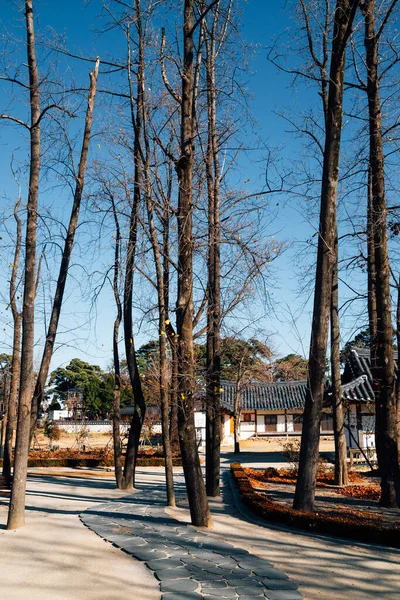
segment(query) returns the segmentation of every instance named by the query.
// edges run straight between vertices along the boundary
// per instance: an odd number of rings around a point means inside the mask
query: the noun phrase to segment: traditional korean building
[[[268,436],[272,437],[285,436],[301,436],[307,381],[276,382],[270,383],[252,382],[243,386],[237,393],[237,384],[227,381],[221,381],[221,401],[223,428],[223,439],[228,442],[233,436],[233,414],[235,397],[239,392],[240,420],[240,436],[242,440],[254,436]],[[333,424],[331,415],[327,413],[323,417],[321,424],[321,432],[329,435],[333,435]]]
[[[306,391],[306,381],[268,383],[252,382],[245,385],[239,390],[240,422],[240,436],[242,440],[254,436],[300,436],[302,431],[302,415],[304,410]],[[342,380],[342,398],[345,409],[345,431],[348,448],[375,448],[375,410],[369,349],[353,348],[346,359]],[[226,442],[232,441],[233,433],[233,410],[237,386],[234,382],[221,381],[221,400],[223,437]],[[321,422],[321,435],[333,435],[333,422],[331,408],[331,394],[329,382],[327,382],[325,395],[324,412]]]

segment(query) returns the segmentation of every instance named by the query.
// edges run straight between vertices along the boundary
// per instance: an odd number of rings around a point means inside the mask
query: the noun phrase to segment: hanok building
[[[240,419],[240,439],[243,440],[253,436],[267,436],[272,437],[301,435],[307,382],[305,381],[267,383],[253,382],[243,386],[239,393]],[[345,431],[348,448],[375,448],[375,412],[369,349],[353,348],[346,359],[341,388],[345,412]],[[233,440],[233,416],[234,404],[237,387],[233,382],[221,381],[221,404],[223,439],[226,444]],[[333,435],[333,422],[331,408],[331,394],[329,382],[327,382],[324,405],[324,411],[320,428],[322,435]]]
[[[307,381],[292,381],[290,382],[276,382],[270,383],[252,382],[243,386],[239,392],[240,420],[240,439],[244,440],[253,436],[260,437],[298,436],[302,434],[303,415]],[[234,405],[237,388],[236,384],[228,381],[221,381],[221,407],[223,427],[223,438],[226,443],[233,439],[233,430],[234,426],[233,415]],[[321,422],[321,433],[333,435],[333,424],[331,414],[325,414]]]

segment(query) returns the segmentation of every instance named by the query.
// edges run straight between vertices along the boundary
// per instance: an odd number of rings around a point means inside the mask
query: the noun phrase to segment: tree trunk
[[[367,261],[368,283],[368,310],[369,320],[370,342],[371,361],[372,365],[376,354],[377,320],[376,295],[376,278],[375,255],[374,232],[373,203],[371,168],[368,164],[368,195],[367,218],[367,250],[368,254]]]
[[[240,396],[239,385],[237,384],[235,393],[234,402],[233,414],[234,426],[234,453],[239,455],[240,451]]]
[[[171,446],[175,451],[179,446],[178,421],[178,383],[177,346],[175,342],[170,343],[171,353],[171,379],[169,391],[170,413],[170,434]]]
[[[398,355],[397,360],[397,372],[400,373],[400,279],[399,277],[397,288],[397,299],[396,322],[396,331],[397,351]],[[398,459],[400,463],[400,377],[397,375],[396,382],[396,392],[397,414],[397,428],[398,450]]]
[[[300,453],[299,472],[293,504],[294,508],[305,511],[312,511],[314,506],[317,466],[319,451],[320,425],[324,395],[324,385],[329,324],[335,234],[337,190],[339,171],[340,142],[341,138],[345,52],[347,43],[358,4],[358,0],[337,0],[332,44],[328,99],[328,111],[326,123],[322,184],[316,278],[308,374],[308,381],[303,422],[303,430]]]
[[[114,322],[113,333],[113,351],[114,373],[113,414],[113,437],[114,463],[116,483],[118,489],[123,489],[122,448],[120,426],[121,422],[120,415],[120,397],[121,383],[119,353],[118,345],[119,337],[119,330],[122,318],[122,307],[119,292],[118,281],[119,277],[120,261],[121,234],[115,203],[112,195],[111,200],[114,219],[116,229],[115,240],[114,272],[113,281],[113,289],[114,297],[117,309],[117,314]]]
[[[196,441],[196,435],[194,419],[194,398],[193,311],[193,255],[192,210],[194,151],[194,137],[195,133],[193,109],[193,95],[194,83],[193,62],[194,46],[193,42],[194,8],[194,0],[184,0],[182,93],[180,157],[176,165],[179,188],[179,193],[177,217],[178,223],[178,287],[176,315],[178,342],[177,356],[178,362],[178,425],[180,446],[192,524],[198,526],[211,526],[211,520]]]
[[[219,153],[217,134],[217,114],[215,68],[216,48],[216,28],[219,5],[218,1],[211,31],[207,31],[205,36],[206,40],[207,105],[208,111],[208,142],[206,158],[206,167],[208,194],[209,251],[208,258],[208,297],[207,330],[206,409],[206,485],[207,495],[213,497],[220,495],[220,449],[221,437],[220,390],[221,386],[220,377],[220,331],[221,313],[220,290],[220,176]]]
[[[168,297],[168,290],[164,290],[165,279],[165,275],[157,232],[154,220],[151,177],[150,167],[151,153],[148,134],[146,109],[144,100],[143,122],[144,126],[144,144],[146,153],[144,167],[145,176],[146,204],[148,218],[149,236],[152,247],[156,274],[158,307],[159,317],[159,384],[161,411],[161,420],[166,482],[167,500],[168,506],[175,507],[172,452],[170,439],[169,426],[168,370],[166,341],[167,335],[167,314],[168,306],[164,303]]]
[[[332,405],[334,432],[335,454],[335,485],[344,486],[348,484],[347,463],[347,453],[346,440],[344,428],[344,415],[341,388],[340,359],[340,330],[339,315],[338,272],[338,249],[337,226],[336,227],[335,254],[335,262],[333,270],[332,281],[331,308],[331,360],[332,382]]]
[[[16,221],[16,241],[13,266],[10,282],[10,303],[13,319],[13,346],[11,370],[11,383],[8,401],[3,464],[2,474],[9,486],[11,483],[11,474],[12,452],[13,440],[17,417],[18,396],[21,364],[21,334],[22,316],[18,309],[16,299],[18,269],[20,260],[20,252],[22,240],[22,223],[18,214],[21,198],[19,197],[14,209],[14,217]]]
[[[90,82],[82,147],[76,180],[73,204],[63,251],[61,263],[53,303],[45,344],[32,402],[30,439],[32,439],[37,420],[37,416],[43,399],[45,386],[54,349],[63,300],[75,235],[78,223],[80,209],[85,179],[85,175],[90,142],[94,108],[100,59],[97,58],[94,71],[89,74]]]
[[[173,465],[172,450],[169,429],[169,413],[168,390],[168,381],[166,347],[166,343],[165,334],[160,334],[160,374],[159,372],[160,385],[161,415],[162,433],[164,455],[166,480],[167,500],[168,506],[175,507],[175,498],[173,474]],[[160,327],[165,326],[165,319],[161,316],[159,317]]]
[[[397,412],[395,388],[393,347],[392,337],[393,333],[391,316],[390,277],[386,221],[387,217],[383,145],[382,138],[382,122],[378,68],[379,61],[378,50],[378,41],[375,25],[375,0],[370,0],[363,5],[363,12],[365,20],[365,37],[368,105],[369,109],[370,158],[372,197],[372,206],[371,217],[373,221],[374,249],[376,281],[376,310],[377,320],[376,343],[373,347],[372,367],[373,371],[376,417],[376,446],[381,482],[381,505],[388,507],[400,507],[400,476],[397,431]]]
[[[164,296],[164,303],[166,315],[165,324],[165,328],[171,352],[171,372],[170,381],[168,387],[168,395],[169,429],[168,433],[171,447],[171,453],[178,451],[179,445],[177,408],[178,404],[177,399],[177,341],[175,338],[175,333],[169,319],[170,297],[170,256],[169,233],[171,213],[171,197],[172,191],[173,169],[171,160],[168,167],[168,178],[167,193],[164,198],[162,221],[163,228],[162,237],[162,272]]]
[[[130,30],[128,30],[127,72],[130,94],[131,115],[134,137],[133,151],[134,167],[134,194],[130,220],[130,227],[125,274],[124,299],[123,306],[124,338],[127,363],[135,405],[135,411],[131,421],[129,433],[125,460],[123,482],[124,489],[132,489],[135,484],[135,476],[137,456],[141,431],[145,416],[146,408],[141,381],[136,359],[133,335],[133,279],[136,249],[139,211],[141,200],[141,191],[143,176],[140,142],[141,144],[144,91],[143,83],[144,79],[144,43],[141,19],[141,0],[136,0],[135,5],[136,18],[135,23],[138,34],[138,56],[137,79],[136,108],[135,114],[135,103],[131,78],[131,61]]]
[[[33,388],[34,319],[35,315],[34,309],[36,289],[36,240],[40,163],[40,103],[38,70],[36,61],[33,4],[32,0],[25,0],[25,8],[27,43],[27,50],[31,114],[30,141],[30,165],[25,248],[25,271],[23,301],[21,357],[21,369],[16,441],[12,489],[8,516],[7,529],[15,529],[24,525],[25,519],[25,507],[26,485],[30,430],[30,418]]]

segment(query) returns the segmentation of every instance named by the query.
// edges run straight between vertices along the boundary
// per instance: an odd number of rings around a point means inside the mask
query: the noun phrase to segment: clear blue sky
[[[281,160],[290,164],[302,151],[300,142],[287,132],[288,125],[276,114],[284,109],[300,110],[311,99],[310,91],[300,87],[292,89],[290,77],[281,73],[268,61],[266,48],[277,34],[282,33],[290,24],[289,14],[282,9],[289,4],[285,1],[250,0],[242,3],[243,16],[241,33],[246,42],[256,48],[250,63],[251,76],[248,81],[249,88],[254,97],[250,104],[252,113],[258,123],[257,128],[260,137],[266,140],[271,148],[279,148]],[[299,299],[296,293],[300,284],[304,283],[298,269],[294,266],[303,242],[315,232],[315,222],[310,222],[297,204],[280,195],[273,204],[280,203],[277,216],[269,231],[279,240],[287,240],[292,244],[285,254],[277,260],[274,269],[276,281],[269,290],[275,311],[267,310],[259,300],[252,308],[252,314],[257,319],[263,317],[259,324],[269,334],[272,347],[281,355],[291,352],[308,353],[310,326],[310,301],[303,307],[307,289]],[[76,329],[76,333],[63,335],[58,339],[63,343],[53,360],[53,367],[76,356],[105,367],[111,362],[111,342],[114,307],[110,293],[106,292],[100,297],[96,313],[90,311],[91,300],[89,290],[77,291],[75,282],[70,279],[68,285],[68,298],[62,318],[61,330]],[[43,0],[35,3],[38,14],[37,34],[45,36],[49,27],[59,35],[66,36],[69,51],[88,56],[106,56],[109,52],[116,53],[119,42],[117,34],[109,34],[104,38],[95,32],[102,26],[98,19],[102,3],[96,0],[87,3],[80,0],[65,2]],[[21,159],[26,149],[26,135],[15,127],[0,128],[0,166],[1,174],[0,193],[5,198],[15,196],[15,186],[9,170],[11,152],[17,148],[16,156]],[[263,183],[264,165],[250,155],[241,158],[239,179],[249,179],[248,188],[250,193],[259,190]],[[15,4],[23,4],[3,0],[0,15],[3,25],[15,34],[23,36],[23,30],[17,21],[22,15],[16,12]],[[47,190],[42,199],[51,204],[56,214],[66,216],[63,210],[68,202],[63,194],[52,199],[53,190]],[[9,340],[9,314],[5,312],[6,303],[2,298],[0,309],[5,351]],[[69,60],[78,81],[87,71],[87,66]],[[154,331],[145,326],[139,333],[137,345],[154,336]],[[4,294],[7,274],[4,270],[1,280]],[[2,249],[3,261],[10,259],[7,250]],[[7,99],[4,106],[0,100],[0,111],[7,109]],[[180,11],[182,3],[177,0],[175,4]],[[41,349],[39,344],[36,355],[40,357]],[[81,297],[86,295],[86,302]],[[351,321],[348,331],[352,329]]]

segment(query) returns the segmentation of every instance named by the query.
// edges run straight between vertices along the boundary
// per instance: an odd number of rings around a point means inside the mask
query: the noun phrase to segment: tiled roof
[[[362,375],[366,375],[372,383],[373,380],[371,370],[370,349],[353,347],[346,358],[343,381],[347,382],[356,379]],[[394,351],[395,369],[397,372],[397,365],[398,353]]]
[[[370,349],[353,347],[350,351],[346,358],[345,366],[342,381],[343,397],[350,400],[365,402],[373,401],[375,400],[373,388],[373,378],[371,368]],[[397,367],[398,353],[394,351],[394,357],[395,373],[397,377]]]
[[[245,385],[241,391],[241,398],[240,402],[241,410],[265,410],[304,409],[307,381],[293,381],[291,382],[281,382],[267,383],[255,382]],[[231,411],[233,410],[236,388],[236,383],[227,381],[221,381],[221,403],[223,407]]]
[[[367,375],[361,375],[361,376],[348,383],[341,386],[342,393],[342,397],[346,400],[353,401],[365,402],[374,401],[374,394],[372,386],[371,381]]]

